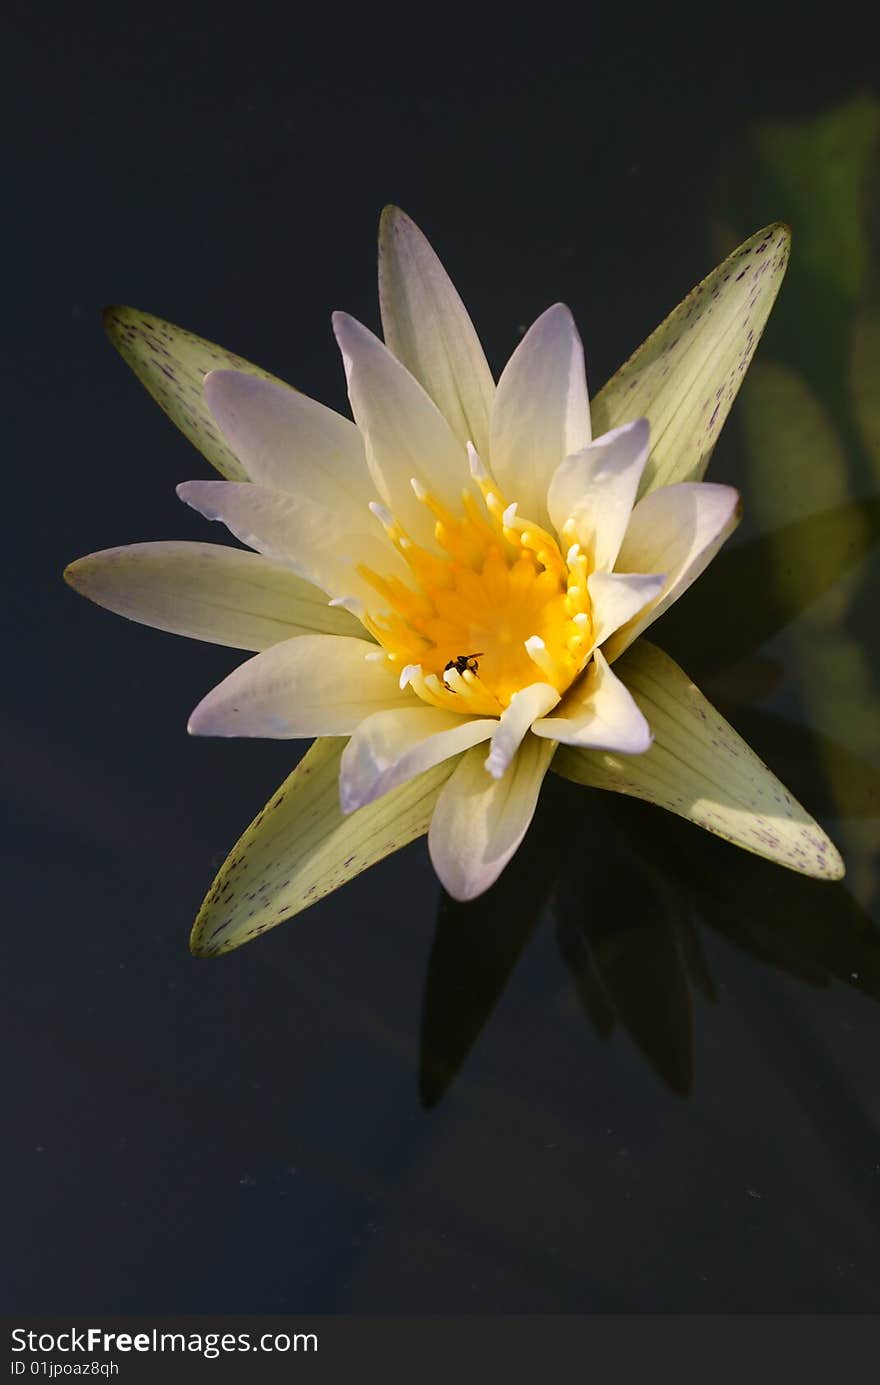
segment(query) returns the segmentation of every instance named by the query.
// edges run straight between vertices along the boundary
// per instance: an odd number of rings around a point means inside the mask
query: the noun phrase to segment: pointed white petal
[[[441,788],[454,770],[456,760],[446,761],[346,817],[339,804],[339,766],[345,740],[319,739],[236,843],[212,885],[195,922],[190,945],[195,956],[208,957],[228,952],[302,911],[383,858],[425,832]]]
[[[649,427],[646,419],[638,419],[596,439],[586,448],[565,458],[553,475],[548,492],[548,509],[553,524],[566,543],[577,542],[596,570],[609,571],[613,569],[634,505],[639,482],[649,451]]]
[[[368,659],[369,648],[363,640],[321,635],[304,636],[277,644],[238,667],[196,706],[187,728],[194,735],[261,737],[280,739],[349,734],[366,717],[378,711],[412,706],[412,693],[402,692],[390,667]]]
[[[628,360],[592,401],[594,431],[603,432],[637,417],[648,417],[653,448],[642,479],[642,493],[683,481],[700,479],[704,475],[713,447],[763,331],[788,263],[791,231],[783,224],[772,225],[752,236],[701,282]]]
[[[621,757],[613,753],[560,746],[553,769],[577,782],[619,792],[651,801],[750,851],[805,874],[827,879],[837,879],[845,873],[839,854],[825,834],[669,657],[642,639],[622,656],[618,669],[655,735],[651,748],[642,755]]]
[[[490,737],[497,724],[497,719],[464,717],[425,705],[375,713],[367,718],[355,729],[342,757],[340,777],[340,798],[343,811],[350,812],[374,800],[418,774]]]
[[[595,572],[590,575],[587,585],[592,603],[595,645],[601,645],[617,630],[631,620],[648,605],[656,600],[664,586],[666,579],[662,573],[623,572],[619,573]]]
[[[469,473],[465,448],[419,383],[374,334],[346,313],[333,314],[333,326],[344,362],[353,415],[365,439],[368,465],[377,491],[410,536],[428,548],[436,548],[433,515],[415,496],[411,482],[414,478],[444,504],[458,511]]]
[[[568,745],[611,750],[627,754],[643,754],[649,747],[653,738],[648,723],[625,685],[611,670],[601,651],[597,649],[588,670],[562,704],[557,715],[536,721],[532,727],[534,734]]]
[[[383,211],[379,233],[379,288],[383,330],[387,346],[425,389],[462,443],[472,440],[478,450],[488,455],[490,417],[495,386],[474,326],[453,284],[423,233],[401,209],[389,206]]]
[[[665,583],[656,600],[616,634],[604,651],[612,662],[679,597],[700,574],[738,523],[741,516],[738,493],[730,487],[708,483],[683,483],[653,492],[636,505],[620,551],[618,567],[629,572],[665,573]]]
[[[544,715],[559,702],[560,695],[554,686],[543,683],[536,683],[527,686],[514,694],[499,721],[494,723],[489,754],[485,762],[486,769],[493,778],[498,779],[505,773],[533,722]]]
[[[520,515],[544,526],[548,525],[547,490],[555,470],[566,456],[582,449],[590,440],[590,418],[582,345],[569,308],[557,303],[542,314],[523,337],[507,364],[498,383],[491,421],[490,465],[508,501],[517,501]]]
[[[362,517],[367,505],[377,495],[366,465],[363,441],[354,423],[290,387],[233,371],[212,371],[205,379],[205,396],[223,435],[255,484],[304,497],[344,516]]]
[[[73,588],[96,603],[125,617],[163,630],[217,644],[256,651],[305,633],[335,634],[370,639],[365,630],[348,611],[330,608],[326,594],[302,579],[288,567],[253,553],[220,545],[171,541],[145,543],[109,549],[76,560],[65,570],[65,578]]]
[[[527,735],[506,774],[496,781],[485,769],[483,749],[478,746],[466,752],[439,797],[429,831],[429,849],[436,872],[447,891],[457,900],[473,900],[493,883],[520,844],[532,819],[543,779],[556,749],[556,744]]]
[[[359,575],[358,566],[364,563],[383,576],[407,573],[401,560],[367,509],[360,528],[346,528],[335,514],[305,498],[251,484],[215,481],[190,481],[177,487],[178,496],[208,519],[220,521],[243,543],[272,559],[290,565],[292,569],[332,597],[356,597],[375,610],[378,598],[373,588]]]
[[[248,480],[244,468],[222,436],[205,398],[203,385],[206,374],[215,369],[229,369],[270,380],[276,379],[257,366],[215,344],[158,317],[127,306],[113,306],[104,311],[104,324],[110,340],[153,398],[188,439],[222,475],[232,480]]]

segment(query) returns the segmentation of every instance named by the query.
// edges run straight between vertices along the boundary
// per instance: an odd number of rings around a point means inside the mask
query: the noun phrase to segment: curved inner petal
[[[192,735],[263,737],[277,739],[300,738],[324,735],[350,735],[365,718],[378,711],[405,709],[410,699],[396,687],[381,659],[375,662],[365,641],[344,636],[302,635],[274,645],[239,666],[203,698],[191,715],[187,728]]]
[[[569,542],[577,541],[590,556],[594,569],[610,571],[614,567],[634,505],[638,486],[649,451],[649,427],[646,419],[638,419],[601,436],[584,449],[565,458],[554,472],[548,492],[548,511],[557,531]]]
[[[531,726],[536,719],[544,716],[561,700],[558,692],[551,684],[535,683],[515,694],[499,721],[491,739],[490,751],[485,766],[494,779],[500,778],[504,774]]]
[[[416,775],[490,737],[498,724],[494,719],[465,718],[428,706],[418,706],[377,712],[368,717],[356,728],[343,753],[340,765],[340,800],[344,812],[350,812],[372,801]]]
[[[596,642],[601,645],[617,630],[632,619],[647,606],[656,599],[664,586],[665,576],[660,573],[619,573],[593,572],[588,580],[588,589],[595,613],[594,620]]]
[[[439,796],[429,829],[428,844],[432,863],[444,887],[454,898],[462,901],[475,898],[491,885],[518,848],[533,816],[542,782],[556,748],[555,743],[527,735],[507,773],[499,780],[486,775],[481,746],[466,752]]]
[[[359,574],[359,563],[375,563],[388,573],[407,571],[376,524],[365,504],[362,517],[339,514],[307,498],[249,483],[201,480],[182,483],[177,488],[178,497],[209,519],[222,522],[239,540],[269,558],[287,565],[332,597],[368,599],[375,595]]]
[[[361,517],[375,490],[366,462],[363,439],[354,423],[291,387],[238,371],[214,370],[205,377],[204,396],[227,442],[244,465],[251,482],[305,497],[328,508]]]
[[[529,329],[507,363],[499,381],[492,412],[490,453],[492,473],[540,524],[548,523],[547,493],[552,474],[565,457],[580,450],[590,442],[590,415],[582,345],[569,308],[557,303],[545,311]]]
[[[536,736],[571,745],[615,751],[628,754],[644,753],[651,746],[652,734],[647,721],[626,686],[611,670],[601,651],[597,650],[588,672],[554,715],[535,721],[531,729]]]
[[[615,633],[605,651],[612,662],[696,580],[737,525],[742,514],[738,494],[731,486],[703,482],[678,484],[654,491],[635,506],[620,550],[619,567],[632,573],[666,573],[665,582],[654,601]]]

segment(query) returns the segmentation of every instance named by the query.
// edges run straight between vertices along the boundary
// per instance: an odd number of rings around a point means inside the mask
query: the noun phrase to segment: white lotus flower
[[[91,555],[68,568],[70,583],[100,603],[145,623],[258,652],[204,698],[188,722],[194,735],[347,738],[344,747],[322,740],[234,851],[203,907],[193,940],[197,952],[221,952],[272,925],[426,828],[435,872],[453,897],[470,900],[490,887],[523,839],[551,761],[569,777],[649,798],[790,867],[833,879],[843,869],[827,838],[665,656],[637,639],[700,574],[739,520],[737,492],[698,480],[771,305],[788,255],[786,228],[771,228],[735,253],[619,373],[591,418],[581,342],[568,308],[551,306],[525,334],[495,385],[467,312],[424,236],[402,212],[388,209],[380,231],[380,291],[385,344],[347,314],[334,315],[354,422],[170,325],[124,309],[111,315],[111,334],[162,404],[231,480],[186,482],[177,493],[204,516],[219,520],[255,553],[203,544],[144,544]],[[338,768],[338,806],[326,794]]]

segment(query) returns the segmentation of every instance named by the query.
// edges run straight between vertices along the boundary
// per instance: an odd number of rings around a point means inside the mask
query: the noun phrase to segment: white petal
[[[470,479],[465,446],[456,438],[442,414],[417,381],[374,334],[346,313],[333,313],[333,325],[344,362],[353,414],[365,440],[367,461],[377,491],[410,536],[423,545],[435,550],[434,520],[428,508],[416,499],[411,482],[413,478],[443,503],[457,511],[461,503],[461,491]]]
[[[379,236],[379,288],[383,330],[387,346],[425,389],[462,443],[472,440],[478,450],[488,454],[490,416],[495,386],[474,326],[448,275],[422,232],[400,208],[387,207],[381,216]]]
[[[360,528],[346,528],[336,514],[305,498],[247,483],[212,481],[190,481],[177,487],[178,496],[208,519],[222,521],[232,533],[244,543],[270,558],[287,564],[300,575],[333,597],[356,597],[375,610],[378,598],[374,590],[357,572],[358,565],[365,564],[382,575],[407,575],[405,566],[367,509]]]
[[[617,630],[632,619],[647,605],[656,600],[665,583],[665,575],[654,572],[649,574],[624,572],[618,573],[596,572],[590,575],[587,584],[593,608],[594,636],[596,645],[601,645]]]
[[[555,470],[567,455],[581,450],[590,440],[590,419],[582,345],[569,308],[557,303],[538,318],[516,348],[499,380],[492,414],[490,456],[491,469],[508,501],[517,501],[520,515],[544,526],[548,525],[547,490]]]
[[[331,636],[305,636],[280,643],[248,660],[209,693],[192,713],[187,729],[194,735],[266,737],[279,739],[350,734],[363,719],[378,711],[412,705],[412,694],[401,692],[391,668],[366,658],[370,650],[362,640]]]
[[[620,630],[604,651],[611,662],[677,599],[700,574],[738,523],[741,516],[738,493],[730,487],[708,483],[682,483],[650,493],[636,505],[622,545],[617,565],[622,571],[667,574],[663,589],[653,604]]]
[[[205,396],[224,437],[247,471],[249,479],[259,485],[303,496],[343,515],[352,510],[359,517],[376,494],[366,463],[363,441],[354,423],[288,386],[237,371],[211,371],[205,379]]]
[[[560,695],[554,686],[543,683],[536,683],[527,686],[514,694],[499,721],[495,723],[491,741],[490,751],[485,763],[486,769],[493,778],[499,778],[505,773],[533,722],[544,715],[559,702]]]
[[[475,747],[466,753],[439,796],[429,831],[429,850],[435,870],[447,891],[458,900],[473,899],[490,887],[520,844],[531,821],[542,782],[556,748],[554,743],[527,735],[506,774],[496,781],[485,771],[483,748]]]
[[[350,812],[373,801],[414,776],[490,737],[498,721],[493,718],[469,718],[428,706],[409,707],[398,710],[377,712],[367,718],[356,728],[343,753],[340,775],[340,799],[344,812]]]
[[[65,570],[65,578],[75,590],[109,610],[153,627],[213,643],[256,651],[307,632],[366,637],[364,629],[347,611],[330,608],[326,594],[296,575],[290,568],[253,553],[220,545],[171,541],[145,543],[109,549],[78,559]]]
[[[635,754],[646,752],[651,745],[652,737],[647,721],[624,684],[611,670],[601,651],[597,649],[587,672],[564,702],[558,715],[536,721],[532,728],[535,735],[569,745]]]
[[[553,525],[567,543],[576,541],[590,558],[592,567],[606,572],[613,569],[634,505],[639,482],[648,455],[650,440],[647,420],[639,419],[602,436],[580,451],[565,458],[553,474],[548,493],[548,509]]]

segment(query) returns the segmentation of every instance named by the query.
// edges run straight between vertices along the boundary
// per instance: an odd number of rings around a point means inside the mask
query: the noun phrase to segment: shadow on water
[[[443,892],[438,909],[435,936],[427,971],[422,1011],[419,1084],[422,1103],[429,1108],[437,1104],[455,1077],[497,1003],[512,972],[538,924],[555,881],[567,844],[559,816],[558,794],[552,792],[561,782],[552,777],[541,797],[541,804],[526,840],[494,886],[476,901],[460,905]]]
[[[587,1022],[599,1039],[608,1039],[618,1027],[626,1032],[660,1078],[675,1092],[685,1097],[693,1086],[695,1070],[693,992],[717,1003],[720,994],[704,957],[700,930],[709,928],[755,958],[810,986],[827,986],[835,978],[880,1001],[880,932],[844,885],[812,881],[740,851],[645,803],[568,784],[550,775],[535,824],[509,872],[480,900],[467,906],[442,898],[425,987],[420,1058],[420,1090],[424,1106],[435,1106],[450,1087],[494,1009],[548,902],[555,919],[558,945]]]
[[[685,1095],[692,1086],[694,1070],[693,1021],[689,972],[693,960],[695,977],[713,1000],[715,991],[701,960],[700,945],[672,882],[639,851],[637,845],[615,830],[615,821],[592,802],[590,812],[584,814],[570,864],[558,882],[554,906],[558,942],[585,1014],[599,1037],[608,1039],[618,1025],[625,1030],[656,1071],[674,1091]],[[601,862],[601,869],[590,869],[590,861]]]
[[[422,1008],[421,1091],[429,1107],[447,1091],[486,1022],[549,899],[555,916],[557,939],[587,1021],[600,1040],[623,1028],[667,1086],[686,1096],[695,1080],[693,992],[719,999],[701,950],[701,930],[709,928],[761,962],[815,987],[839,980],[880,1001],[880,934],[859,902],[877,892],[875,820],[880,809],[875,583],[880,517],[880,284],[876,250],[880,220],[880,102],[863,93],[807,121],[755,125],[719,177],[718,210],[724,252],[754,226],[780,216],[793,225],[796,245],[787,282],[740,402],[727,475],[715,479],[740,481],[759,534],[722,553],[678,605],[657,624],[656,636],[810,811],[837,819],[853,885],[816,883],[740,851],[645,803],[547,778],[535,823],[512,866],[484,899],[466,907],[442,901]],[[764,705],[787,683],[801,712],[798,722]]]

